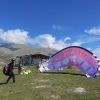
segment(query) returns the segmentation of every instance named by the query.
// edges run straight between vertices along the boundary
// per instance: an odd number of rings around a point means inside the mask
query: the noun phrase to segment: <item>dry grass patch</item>
[[[34,88],[44,88],[49,87],[45,85],[43,86],[37,86]]]
[[[75,88],[73,92],[80,93],[86,92],[84,88],[80,87],[76,88]]]

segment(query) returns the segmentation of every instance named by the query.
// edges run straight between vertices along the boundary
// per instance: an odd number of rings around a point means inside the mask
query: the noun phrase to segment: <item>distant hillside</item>
[[[40,53],[51,56],[52,55],[56,53],[57,51],[53,49],[40,47],[31,46],[23,44],[10,44],[0,43],[0,63],[2,61],[9,60],[11,58],[15,58],[16,56],[20,56],[30,54],[35,54]]]

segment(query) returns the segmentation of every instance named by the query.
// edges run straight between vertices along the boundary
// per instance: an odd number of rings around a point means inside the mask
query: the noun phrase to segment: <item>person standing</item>
[[[6,84],[10,81],[11,77],[13,79],[13,83],[15,83],[15,75],[13,71],[14,63],[15,60],[13,59],[10,60],[12,61],[8,64],[9,70],[9,76],[6,82]]]
[[[18,74],[20,75],[22,71],[22,67],[21,60],[18,65]]]

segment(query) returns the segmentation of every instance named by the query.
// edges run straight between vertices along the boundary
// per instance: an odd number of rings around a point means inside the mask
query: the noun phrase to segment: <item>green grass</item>
[[[13,83],[11,79],[8,84],[1,84],[0,87],[0,100],[100,100],[100,74],[98,77],[94,78],[89,78],[85,77],[83,73],[80,71],[79,70],[65,69],[61,71],[50,71],[43,73],[39,73],[36,68],[32,67],[23,67],[26,68],[22,70],[26,70],[29,69],[33,72],[31,74],[25,75],[17,75],[17,69],[14,70],[14,71],[16,75],[16,83]],[[0,83],[1,83],[5,82],[8,77],[9,76],[5,76],[2,72],[2,69],[0,72]],[[87,92],[78,93],[80,92],[74,92],[75,89],[79,87],[84,88],[84,90]]]

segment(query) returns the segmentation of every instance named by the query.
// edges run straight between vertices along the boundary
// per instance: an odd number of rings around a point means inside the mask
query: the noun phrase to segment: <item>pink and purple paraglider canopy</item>
[[[86,49],[78,46],[72,46],[65,48],[55,54],[45,63],[40,67],[40,72],[42,72],[46,70],[56,70],[66,67],[71,66],[75,66],[79,69],[88,77],[97,77],[95,76],[99,75],[100,67],[100,61],[93,53]]]

